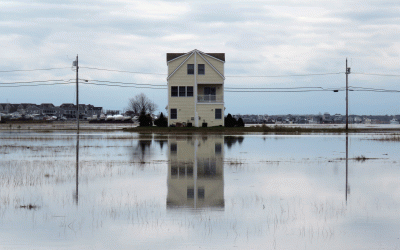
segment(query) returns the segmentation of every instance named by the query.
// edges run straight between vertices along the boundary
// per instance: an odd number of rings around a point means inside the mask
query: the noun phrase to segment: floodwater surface
[[[374,249],[400,249],[400,165],[399,142],[379,141],[380,135],[245,135],[241,136],[213,135],[143,135],[117,132],[76,134],[69,132],[38,133],[30,132],[0,132],[0,249]]]

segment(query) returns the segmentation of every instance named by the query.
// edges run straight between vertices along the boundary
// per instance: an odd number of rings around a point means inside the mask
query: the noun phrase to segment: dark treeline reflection
[[[243,136],[225,136],[224,138],[224,142],[227,146],[228,149],[230,149],[234,144],[238,143],[239,145],[243,142],[244,138]]]

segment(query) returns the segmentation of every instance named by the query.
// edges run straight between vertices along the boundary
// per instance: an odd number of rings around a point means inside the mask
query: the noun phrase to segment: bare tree
[[[137,95],[133,98],[130,98],[128,103],[128,107],[126,109],[127,111],[131,111],[135,113],[136,114],[143,112],[146,114],[151,114],[157,109],[157,105],[146,96],[146,95],[142,93]]]

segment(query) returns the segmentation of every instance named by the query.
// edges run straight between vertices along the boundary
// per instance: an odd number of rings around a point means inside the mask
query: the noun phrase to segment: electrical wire
[[[333,75],[343,74],[345,72],[337,72],[335,73],[324,73],[306,74],[297,74],[279,75],[251,75],[247,76],[235,75],[228,75],[224,77],[236,77],[240,78],[251,77],[270,78],[287,77],[298,77],[315,76]]]
[[[145,85],[157,87],[156,86],[162,87],[166,87],[168,85],[166,84],[154,84],[142,83],[126,82],[119,82],[99,80],[86,80],[82,83],[88,84],[92,84],[94,83],[89,83],[89,81],[92,82],[106,83],[123,84],[141,85]]]
[[[104,86],[117,87],[134,88],[142,88],[159,89],[167,89],[167,87],[166,86],[162,87],[155,86],[151,85],[148,85],[142,84],[138,86],[137,84],[127,85],[114,84],[104,83],[90,83],[84,82],[85,85],[89,85]]]
[[[47,82],[69,82],[73,79],[68,80],[60,79],[54,79],[52,80],[46,80],[30,81],[26,81],[16,82],[12,82],[0,83],[2,85],[20,84],[32,83]]]
[[[0,84],[0,87],[12,87],[10,88],[17,87],[30,87],[43,86],[47,86],[62,85],[68,85],[73,83],[49,83],[47,84],[35,84],[23,85],[19,85],[5,86],[1,86]]]
[[[307,74],[299,74],[279,75],[251,75],[247,76],[237,75],[228,75],[224,77],[236,77],[241,78],[250,77],[248,78],[257,77],[266,78],[271,77],[269,78],[284,77],[297,77],[314,76],[333,75],[341,74],[345,72],[337,72],[333,73],[327,73]],[[141,72],[135,71],[128,71],[120,70],[108,69],[92,67],[84,67],[80,66],[80,68],[84,68],[94,70],[107,71],[124,73],[139,74],[159,75],[166,75],[168,74],[158,73]]]
[[[61,68],[50,68],[40,69],[36,69],[20,70],[0,70],[0,73],[4,73],[17,72],[24,72],[39,71],[57,70],[58,69],[67,69],[71,67],[63,67]]]
[[[126,73],[137,74],[141,74],[158,75],[166,75],[168,74],[156,73],[139,72],[131,71],[117,70],[111,69],[107,69],[91,67],[87,67],[79,66],[79,68],[83,68],[92,70],[107,71],[113,72]]]
[[[244,87],[246,88],[238,87],[225,87],[224,89],[226,90],[227,89],[231,90],[232,88],[232,90],[237,89],[254,89],[252,90],[261,89],[324,89],[321,87],[296,87],[280,88],[270,88],[260,87],[262,88],[254,87]]]
[[[322,89],[318,90],[256,90],[258,91],[252,90],[245,90],[241,91],[233,90],[227,90],[224,92],[238,92],[242,93],[247,92],[258,92],[256,93],[262,92],[266,92],[281,93],[285,93],[285,92],[289,93],[306,92],[315,92],[328,91],[332,91],[330,90],[325,90]]]
[[[363,73],[351,72],[351,74],[360,75],[365,75],[380,76],[395,77],[400,77],[400,75],[396,74],[385,74],[369,73]]]

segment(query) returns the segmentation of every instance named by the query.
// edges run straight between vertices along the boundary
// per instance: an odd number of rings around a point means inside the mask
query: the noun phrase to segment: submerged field
[[[138,127],[137,124],[115,123],[107,123],[91,124],[86,121],[81,121],[79,127],[81,131],[91,132],[92,131],[121,131],[133,133],[150,134],[156,133],[161,134],[210,134],[234,134],[239,135],[251,133],[272,134],[306,134],[333,133],[337,134],[348,133],[400,133],[400,125],[382,124],[350,124],[346,131],[345,124],[281,124],[247,125],[244,127],[208,127],[204,128],[200,127],[151,127]],[[33,123],[27,122],[11,122],[0,124],[0,131],[35,131],[40,132],[63,131],[75,131],[77,128],[77,123],[72,121],[66,122],[37,122]]]
[[[38,131],[0,131],[0,246],[5,249],[111,249],[303,249],[399,249],[400,213],[400,163],[399,144],[394,133],[334,134],[277,135],[273,134],[218,135],[192,134],[179,135],[167,134],[143,134],[123,132],[97,132],[81,131],[78,137],[73,131]]]

